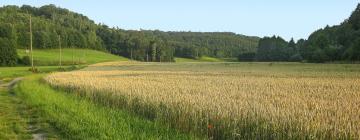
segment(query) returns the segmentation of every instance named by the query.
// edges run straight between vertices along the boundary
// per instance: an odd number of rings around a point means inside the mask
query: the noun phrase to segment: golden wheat
[[[53,86],[75,90],[86,94],[86,96],[99,97],[98,93],[105,97],[104,102],[121,97],[125,98],[130,109],[133,101],[137,101],[144,105],[153,107],[144,109],[152,111],[158,119],[161,119],[175,127],[188,131],[193,131],[205,134],[212,138],[253,138],[257,136],[265,138],[318,138],[323,139],[346,138],[360,138],[360,79],[356,77],[326,76],[298,76],[282,74],[260,73],[245,73],[241,71],[203,71],[149,71],[144,70],[135,71],[129,70],[111,70],[83,71],[55,73],[48,76],[44,79]],[[119,101],[114,101],[110,104],[115,104]]]

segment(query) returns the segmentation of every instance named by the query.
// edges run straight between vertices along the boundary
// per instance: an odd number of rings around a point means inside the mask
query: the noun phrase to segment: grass
[[[39,117],[39,112],[31,107],[25,104],[23,100],[13,94],[9,94],[9,92],[5,89],[0,89],[0,128],[0,139],[15,139],[13,140],[33,139],[33,135],[38,134],[46,134],[46,139],[57,139],[56,133],[46,121]]]
[[[92,64],[101,62],[112,61],[125,61],[129,59],[123,57],[114,55],[104,52],[94,50],[84,49],[72,49],[66,48],[62,50],[62,63],[63,65],[82,64]],[[34,53],[34,64],[38,66],[44,66],[59,65],[59,50],[57,49],[38,49],[33,51]],[[18,50],[18,54],[21,58],[28,55],[25,50],[19,49]]]
[[[36,108],[44,119],[54,126],[61,138],[70,139],[165,139],[194,139],[196,138],[179,132],[173,129],[168,128],[159,123],[135,116],[128,112],[103,106],[77,96],[79,94],[71,93],[71,94],[52,89],[49,85],[45,84],[40,80],[43,75],[36,75],[34,76],[26,77],[26,79],[19,83],[15,90],[16,95],[23,99],[25,103]]]
[[[22,98],[20,100],[19,96],[15,96],[12,91],[9,91],[8,87],[0,87],[0,139],[33,139],[33,134],[46,134],[47,139],[56,139],[56,134],[49,124],[40,117],[36,109],[33,108],[24,103]],[[0,67],[0,85],[9,82],[14,78],[21,77],[33,74],[33,73],[29,71],[29,67]],[[58,70],[58,66],[41,66],[36,68],[42,73],[54,72]],[[72,70],[75,68],[80,68],[83,66],[74,66],[76,67],[69,66],[65,66],[63,70]]]
[[[32,73],[33,72],[29,71],[29,67],[0,67],[0,84],[3,83],[11,81],[13,78],[26,76],[32,74]],[[35,67],[42,73],[46,73],[56,71],[60,70],[58,66],[37,66],[39,67]],[[71,70],[75,68],[76,69],[82,68],[85,66],[66,66],[65,65],[64,70]]]
[[[201,56],[199,60],[203,62],[223,62],[225,61],[217,58],[205,56],[202,56],[202,58]]]
[[[354,117],[359,115],[360,89],[360,65],[348,64],[313,64],[291,63],[165,63],[136,63],[125,62],[117,64],[94,65],[82,71],[52,74],[45,79],[55,87],[72,91],[77,91],[82,95],[97,102],[115,107],[125,108],[145,117],[167,123],[170,127],[191,133],[196,133],[211,139],[358,139],[360,135],[360,118]]]
[[[18,104],[19,106],[19,100],[10,97],[6,89],[2,89],[0,88],[0,135],[0,139],[28,139],[32,138],[30,134],[26,132],[27,124],[25,119],[21,116],[17,107],[12,104]]]
[[[205,56],[203,56],[198,59],[182,58],[177,57],[175,58],[175,62],[181,62],[179,63],[190,62],[224,62],[227,60],[223,59],[216,58]]]

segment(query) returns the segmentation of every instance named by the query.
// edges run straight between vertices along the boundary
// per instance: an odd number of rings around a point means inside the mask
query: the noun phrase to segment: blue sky
[[[157,29],[167,31],[199,31],[206,32],[227,31],[247,35],[259,37],[277,35],[281,36],[288,40],[292,37],[296,39],[302,38],[306,38],[314,31],[327,25],[335,25],[340,23],[346,19],[356,7],[360,0],[261,0],[85,0],[5,0],[1,0],[0,5],[21,5],[26,4],[38,7],[47,4],[53,4],[85,15],[96,22],[118,27],[124,29]]]

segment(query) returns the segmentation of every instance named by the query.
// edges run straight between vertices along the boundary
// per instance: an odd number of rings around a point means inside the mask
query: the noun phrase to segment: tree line
[[[333,27],[327,26],[322,29],[316,31],[309,36],[308,40],[301,39],[296,42],[292,39],[288,42],[280,37],[272,36],[274,37],[265,37],[260,39],[258,47],[256,53],[245,53],[238,56],[239,61],[299,61],[321,63],[325,62],[344,61],[351,62],[356,61],[360,61],[360,3],[354,11],[349,18],[339,25],[331,26]]]
[[[26,5],[20,7],[16,6],[8,6],[0,7],[0,65],[15,65],[20,62],[16,53],[16,49],[28,49],[30,40],[29,35],[29,16],[33,16],[33,46],[37,49],[41,49],[58,48],[58,36],[61,36],[61,43],[64,48],[85,48],[105,51],[135,60],[150,62],[170,62],[174,61],[174,57],[182,57],[195,59],[205,56],[221,58],[231,58],[238,57],[238,61],[295,61],[316,62],[339,61],[360,61],[360,4],[349,18],[339,25],[333,26],[318,30],[311,34],[307,40],[301,39],[295,42],[292,38],[289,42],[278,36],[260,38],[258,37],[252,37],[226,32],[210,32],[206,33],[198,32],[165,32],[157,30],[142,30],[138,31],[134,30],[125,30],[96,23],[85,16],[53,5],[46,5],[38,8]]]
[[[117,28],[111,28],[103,24],[98,24],[81,14],[75,13],[68,10],[51,5],[46,5],[38,8],[27,5],[19,6],[5,6],[0,8],[0,28],[7,32],[12,32],[11,38],[6,35],[0,41],[2,49],[7,50],[2,46],[7,46],[13,50],[20,49],[28,49],[30,40],[29,36],[29,17],[32,16],[33,38],[33,46],[37,49],[41,49],[58,48],[58,36],[61,35],[61,43],[64,48],[86,48],[110,52],[119,55],[127,57],[131,59],[142,61],[163,62],[174,61],[174,57],[198,58],[204,55],[216,57],[236,57],[241,51],[250,52],[255,52],[259,38],[255,37],[250,37],[229,33],[206,33],[184,32],[169,32],[142,30],[138,31],[128,30],[124,30]],[[6,60],[6,62],[1,59],[2,65],[9,65],[10,61]],[[15,62],[14,58],[7,57],[11,60],[11,66]],[[5,51],[1,51],[5,56],[9,56]]]

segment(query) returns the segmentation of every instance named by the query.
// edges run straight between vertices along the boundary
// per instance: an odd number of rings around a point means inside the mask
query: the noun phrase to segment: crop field
[[[151,63],[117,62],[115,63],[105,63],[93,65],[80,71],[55,73],[44,78],[52,87],[69,91],[77,91],[79,95],[109,106],[126,109],[149,119],[159,121],[172,128],[213,139],[360,139],[360,65],[344,64],[312,64],[290,63]]]

